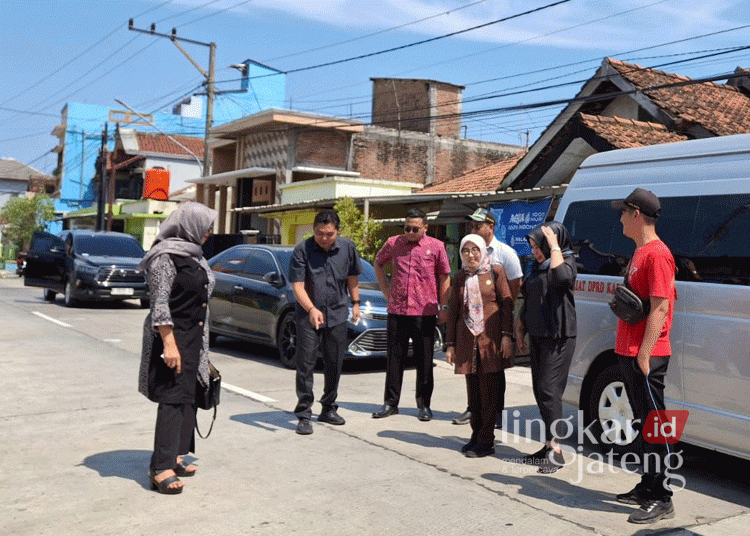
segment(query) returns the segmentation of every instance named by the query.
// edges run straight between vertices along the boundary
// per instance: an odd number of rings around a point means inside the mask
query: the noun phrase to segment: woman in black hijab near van
[[[208,344],[208,299],[214,287],[214,277],[203,256],[202,245],[209,238],[217,212],[199,203],[190,202],[182,205],[163,222],[154,244],[139,265],[139,270],[145,270],[150,291],[150,311],[144,322],[142,357],[139,375],[139,392],[158,404],[154,446],[149,472],[151,488],[165,494],[180,494],[184,484],[177,478],[195,475],[196,466],[184,464],[183,456],[194,451],[194,432],[196,413],[196,390],[198,383],[207,386],[209,379]]]
[[[553,473],[566,464],[558,440],[559,434],[565,432],[564,425],[558,424],[562,419],[562,396],[565,388],[576,339],[576,317],[573,293],[577,274],[569,233],[560,222],[551,221],[538,226],[526,236],[535,260],[521,287],[524,302],[516,326],[516,339],[519,350],[525,351],[524,334],[529,335],[533,391],[544,423],[545,443],[542,449],[525,457],[527,463],[538,465],[540,473]]]

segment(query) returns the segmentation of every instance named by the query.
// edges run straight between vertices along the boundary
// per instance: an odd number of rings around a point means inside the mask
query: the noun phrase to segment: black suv
[[[148,287],[143,273],[135,269],[145,253],[139,242],[131,235],[113,232],[97,232],[86,230],[66,230],[58,236],[45,232],[34,232],[26,261],[24,272],[24,285],[44,288],[44,300],[53,301],[57,293],[63,293],[65,306],[72,307],[80,300],[110,300],[140,299],[142,307],[148,307]]]

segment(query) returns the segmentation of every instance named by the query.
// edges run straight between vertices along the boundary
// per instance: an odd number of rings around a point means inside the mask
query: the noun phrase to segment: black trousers
[[[556,431],[555,423],[562,419],[562,396],[566,386],[569,369],[575,347],[576,339],[572,337],[568,338],[544,338],[530,336],[530,366],[532,374],[532,382],[534,395],[544,424],[546,443],[565,433],[566,429],[562,424]]]
[[[618,356],[619,366],[625,380],[625,388],[633,410],[635,422],[635,426],[642,430],[642,426],[647,420],[648,414],[653,410],[665,410],[664,393],[665,380],[670,356],[658,357],[651,357],[649,375],[645,376],[638,365],[635,357]],[[650,443],[642,438],[642,469],[643,473],[639,488],[651,494],[653,499],[666,500],[672,496],[672,491],[665,473],[667,468],[667,457],[671,451],[671,446],[663,443]]]
[[[295,413],[299,419],[310,419],[312,414],[311,408],[314,401],[313,389],[314,369],[317,359],[318,347],[322,348],[324,371],[324,389],[321,401],[324,411],[338,408],[335,404],[347,341],[347,328],[346,323],[327,328],[314,329],[307,317],[303,317],[297,321],[296,382],[296,389],[298,400]]]
[[[197,407],[193,404],[172,404],[160,403],[158,406],[155,430],[154,449],[149,468],[156,473],[175,468],[177,456],[183,455],[195,451],[194,428],[195,428]]]
[[[412,340],[413,355],[416,366],[416,402],[418,408],[430,407],[432,393],[434,388],[433,365],[434,343],[434,335],[436,324],[436,316],[432,315],[420,316],[410,316],[389,314],[387,322],[387,362],[384,401],[387,405],[398,406],[400,399],[405,364],[408,352],[409,340]]]
[[[496,421],[496,425],[502,427],[502,413],[505,408],[505,403],[506,381],[505,370],[499,372],[499,382],[497,392],[497,397],[496,406],[497,410]],[[471,394],[469,391],[469,384],[467,380],[467,400],[471,400]],[[467,404],[467,411],[471,412],[471,408]]]
[[[475,442],[484,446],[494,446],[494,432],[498,410],[498,392],[505,387],[505,375],[504,371],[485,373],[480,368],[477,373],[467,374],[466,379],[467,391],[471,416],[470,425],[472,429],[471,441]],[[478,367],[482,366],[477,355]]]

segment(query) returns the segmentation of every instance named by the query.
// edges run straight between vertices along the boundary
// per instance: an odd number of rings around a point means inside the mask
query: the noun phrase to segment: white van
[[[672,350],[665,392],[667,409],[688,409],[689,417],[681,439],[685,442],[750,459],[750,135],[738,135],[613,151],[589,156],[575,174],[561,200],[555,217],[570,231],[578,258],[578,276],[575,295],[578,322],[577,343],[564,400],[582,410],[587,423],[599,438],[603,430],[619,435],[615,451],[625,452],[638,437],[626,420],[633,417],[614,354],[616,319],[607,305],[615,284],[622,282],[623,270],[634,250],[634,243],[623,235],[618,212],[611,208],[611,200],[623,199],[637,186],[653,191],[661,200],[662,208],[656,232],[672,251],[677,264],[677,292],[671,336]]]

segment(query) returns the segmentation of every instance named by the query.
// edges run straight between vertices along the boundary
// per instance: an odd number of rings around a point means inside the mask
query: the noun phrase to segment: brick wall
[[[424,184],[438,184],[459,176],[470,170],[502,160],[517,152],[519,147],[493,143],[442,137],[410,132],[399,132],[395,130],[370,126],[362,133],[355,134],[352,149],[352,171],[360,171],[362,178],[367,178]]]
[[[303,130],[298,133],[296,141],[296,165],[303,166],[313,166],[346,169],[349,146],[349,134],[331,130]]]
[[[457,91],[455,87],[439,84],[434,84],[435,89],[433,93],[435,97],[434,102],[435,108],[434,115],[438,118],[434,120],[434,133],[440,136],[460,137],[461,123],[462,96],[460,91]]]

